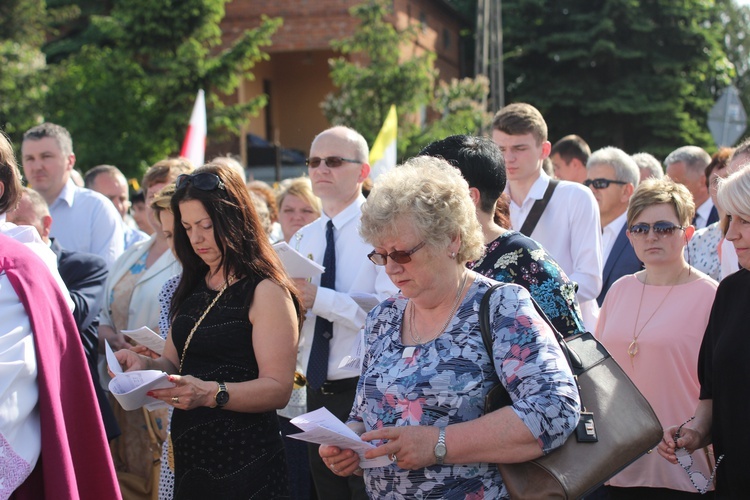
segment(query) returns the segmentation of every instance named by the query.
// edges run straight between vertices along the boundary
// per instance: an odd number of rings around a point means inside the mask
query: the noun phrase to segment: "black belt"
[[[324,395],[333,395],[348,392],[356,389],[359,377],[352,377],[354,378],[343,379],[324,382],[319,391]]]

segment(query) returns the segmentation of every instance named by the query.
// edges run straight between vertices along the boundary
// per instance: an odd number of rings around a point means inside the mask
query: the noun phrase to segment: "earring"
[[[451,259],[455,259],[456,257],[456,252],[451,252],[450,257]]]

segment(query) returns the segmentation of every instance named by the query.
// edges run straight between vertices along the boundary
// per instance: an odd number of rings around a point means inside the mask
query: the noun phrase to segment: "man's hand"
[[[302,297],[302,301],[303,305],[306,309],[311,309],[314,303],[317,294],[318,286],[311,283],[306,279],[302,278],[293,279]]]

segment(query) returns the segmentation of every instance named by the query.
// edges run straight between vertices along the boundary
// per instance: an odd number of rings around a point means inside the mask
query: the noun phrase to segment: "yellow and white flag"
[[[371,166],[371,171],[370,176],[374,182],[377,177],[395,167],[397,162],[397,141],[398,123],[396,106],[392,105],[387,115],[384,123],[370,151],[369,161]]]

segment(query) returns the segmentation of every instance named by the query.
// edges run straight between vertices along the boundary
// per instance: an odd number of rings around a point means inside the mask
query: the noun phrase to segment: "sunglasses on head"
[[[411,255],[423,247],[427,243],[423,241],[409,251],[394,251],[388,254],[379,253],[374,250],[367,255],[368,259],[372,261],[375,265],[382,266],[386,266],[388,258],[399,264],[405,264],[411,262]]]
[[[588,187],[593,187],[596,189],[604,189],[608,188],[610,184],[615,184],[624,185],[628,183],[626,182],[617,180],[613,180],[601,178],[595,179],[586,179],[583,184]]]
[[[320,166],[321,162],[323,162],[330,168],[336,168],[341,166],[344,162],[351,163],[360,164],[363,162],[353,159],[349,159],[338,156],[329,156],[324,158],[318,157],[311,157],[306,159],[306,165],[312,168],[316,168]]]
[[[645,237],[652,228],[654,233],[654,234],[660,237],[664,237],[672,235],[677,230],[684,230],[685,227],[676,225],[670,222],[664,221],[659,221],[651,225],[647,223],[638,223],[630,226],[629,230],[632,235],[638,237]]]
[[[182,174],[177,177],[176,182],[176,189],[181,189],[188,186],[190,184],[197,189],[204,191],[212,191],[218,188],[219,189],[226,190],[225,185],[218,175],[211,173],[198,173],[196,174]]]

